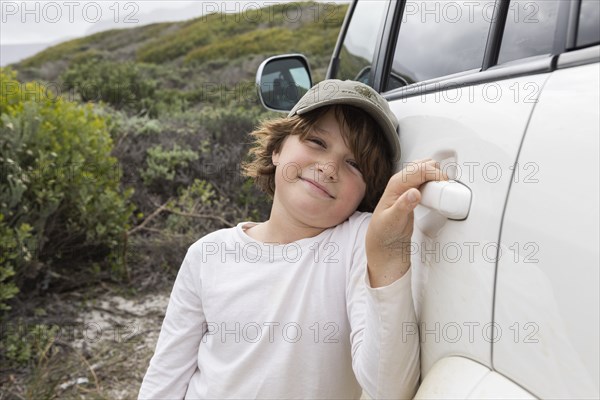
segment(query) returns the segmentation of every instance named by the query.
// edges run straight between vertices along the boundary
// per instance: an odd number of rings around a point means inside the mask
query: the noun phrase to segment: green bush
[[[164,181],[172,181],[175,177],[177,168],[184,168],[188,166],[190,162],[197,161],[199,157],[198,153],[189,149],[183,149],[175,144],[171,150],[166,150],[160,145],[151,148],[147,150],[146,167],[140,170],[140,174],[146,185],[150,185],[153,183],[164,183]]]
[[[2,353],[3,362],[12,367],[24,366],[31,362],[39,362],[41,358],[45,356],[56,338],[59,337],[59,328],[57,325],[35,324],[28,324],[20,319],[9,324],[5,327],[4,335],[0,341],[0,349]]]
[[[10,308],[5,303],[18,293],[18,289],[12,279],[15,274],[15,262],[22,253],[23,247],[23,239],[28,238],[31,227],[24,223],[15,230],[11,229],[4,221],[4,215],[0,213],[0,305],[0,311],[5,311]]]
[[[246,142],[249,144],[250,140],[246,135],[258,124],[259,119],[265,115],[264,109],[260,106],[248,107],[237,107],[231,105],[228,107],[206,107],[197,115],[202,125],[212,139],[223,145],[231,145]]]
[[[65,91],[72,90],[78,94],[83,102],[106,102],[116,109],[130,111],[134,113],[155,115],[155,102],[156,82],[148,79],[141,73],[139,68],[136,64],[129,62],[123,63],[93,60],[77,64],[73,64],[62,76]]]
[[[0,162],[2,174],[0,189],[0,236],[6,249],[0,259],[0,305],[15,293],[11,288],[13,283],[19,288],[26,284],[41,289],[47,288],[57,276],[67,282],[79,273],[87,273],[92,266],[118,271],[121,266],[119,254],[132,210],[127,201],[132,192],[120,190],[121,171],[116,159],[111,156],[112,143],[105,120],[89,105],[78,105],[31,90],[25,95],[24,87],[35,88],[35,85],[17,83],[13,71],[0,69]]]

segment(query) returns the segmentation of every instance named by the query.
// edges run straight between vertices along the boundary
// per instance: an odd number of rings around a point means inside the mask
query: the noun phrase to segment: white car
[[[600,0],[477,1],[390,1],[356,0],[349,7],[326,78],[362,80],[386,96],[398,118],[403,162],[429,157],[437,159],[452,179],[449,183],[428,183],[423,189],[423,203],[416,209],[413,242],[413,291],[418,320],[417,326],[408,325],[397,335],[421,335],[421,384],[416,398],[599,398],[600,363],[599,350],[599,272]],[[312,84],[307,60],[301,54],[269,58],[258,70],[257,80],[264,106],[274,110],[287,111]]]

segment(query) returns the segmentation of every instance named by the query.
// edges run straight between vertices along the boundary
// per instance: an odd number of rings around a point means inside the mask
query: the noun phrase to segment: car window
[[[446,0],[433,2],[421,1],[408,1],[405,6],[395,50],[391,72],[386,86],[386,90],[434,78],[481,67],[488,34],[494,11],[494,1],[455,1]]]
[[[581,5],[579,19],[579,24],[577,40],[577,47],[580,47],[598,43],[600,42],[600,1],[596,0],[582,0]]]
[[[498,64],[524,58],[552,53],[554,44],[554,37],[558,22],[559,0],[511,1],[508,12],[498,59]]]
[[[365,0],[357,3],[342,46],[339,56],[339,66],[337,78],[344,80],[346,79],[357,80],[367,84],[372,85],[370,81],[370,70],[373,59],[379,32],[379,27],[383,26],[385,17],[389,4],[387,0],[383,1],[379,0]]]

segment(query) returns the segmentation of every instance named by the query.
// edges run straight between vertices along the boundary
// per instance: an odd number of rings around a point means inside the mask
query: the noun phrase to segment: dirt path
[[[48,298],[42,305],[52,313],[41,318],[12,320],[4,324],[3,328],[13,328],[16,337],[28,346],[35,354],[34,361],[26,366],[1,368],[0,383],[0,400],[11,399],[104,399],[108,400],[125,399],[136,399],[142,379],[154,350],[169,299],[169,290],[163,290],[156,293],[133,297],[118,295],[111,289],[102,287],[82,293],[72,293],[66,298]],[[40,331],[33,327],[44,327]]]
[[[96,372],[105,369],[116,374],[111,378],[98,380],[98,385],[103,396],[112,399],[135,399],[142,379],[154,350],[168,302],[169,291],[133,299],[127,299],[120,296],[108,295],[102,296],[89,305],[78,317],[82,327],[82,335],[73,342],[73,347],[86,356],[91,355],[95,362],[88,368]],[[86,377],[78,377],[62,384],[62,386],[77,384],[77,378],[84,382]],[[96,386],[96,380],[92,384]]]

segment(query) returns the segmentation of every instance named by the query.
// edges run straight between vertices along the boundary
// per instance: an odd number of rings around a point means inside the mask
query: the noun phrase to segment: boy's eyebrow
[[[327,130],[320,127],[316,125],[314,125],[312,129],[318,134],[331,134],[330,131]],[[354,152],[350,146],[347,141],[349,139],[344,135],[342,133],[342,135],[344,142],[350,151],[350,152],[354,158],[356,156]]]
[[[319,132],[322,133],[330,134],[331,133],[327,130],[321,127],[315,125],[314,128],[314,130]]]

